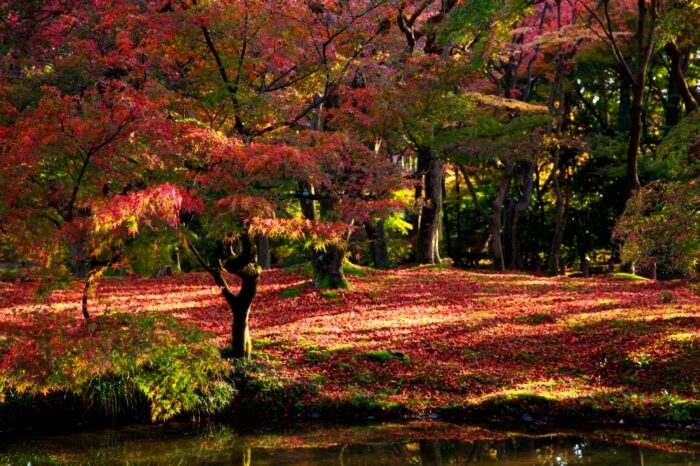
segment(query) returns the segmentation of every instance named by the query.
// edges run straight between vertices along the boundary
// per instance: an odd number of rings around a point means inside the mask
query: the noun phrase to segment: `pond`
[[[455,425],[433,421],[416,421],[404,423],[360,426],[318,425],[296,426],[279,431],[242,429],[219,425],[200,426],[176,425],[126,428],[74,434],[0,437],[0,464],[24,465],[63,464],[105,465],[110,464],[176,465],[180,464],[261,466],[266,465],[324,465],[347,466],[414,465],[430,466],[471,464],[528,465],[700,465],[700,441],[674,438],[673,433],[650,433],[615,430],[584,433],[567,432],[545,433],[506,432],[483,427]]]

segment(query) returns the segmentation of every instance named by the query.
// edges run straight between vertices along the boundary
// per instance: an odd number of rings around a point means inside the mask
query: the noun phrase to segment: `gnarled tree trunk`
[[[345,250],[336,245],[328,245],[324,250],[312,252],[312,263],[314,270],[314,275],[313,280],[314,286],[320,289],[344,289],[350,286],[344,274],[343,268],[343,264],[345,257]]]
[[[248,322],[252,304],[256,295],[261,272],[257,259],[257,253],[254,239],[247,233],[240,236],[241,250],[240,254],[234,254],[231,248],[222,248],[215,265],[210,265],[199,253],[193,243],[187,244],[202,267],[211,275],[230,308],[232,315],[231,338],[231,356],[236,359],[246,360],[250,358],[252,347]],[[234,274],[241,279],[241,286],[237,294],[233,292],[224,275],[224,271]]]

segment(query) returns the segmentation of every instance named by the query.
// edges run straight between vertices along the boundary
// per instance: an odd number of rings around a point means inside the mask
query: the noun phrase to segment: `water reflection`
[[[58,436],[42,436],[0,440],[0,464],[26,465],[59,464],[142,464],[146,465],[179,464],[259,466],[276,465],[390,466],[397,465],[443,466],[452,465],[532,465],[555,466],[578,465],[700,465],[698,446],[691,444],[665,443],[653,435],[647,440],[631,434],[635,444],[602,440],[606,435],[543,435],[507,434],[481,428],[424,423],[419,425],[379,425],[367,427],[345,427],[329,426],[275,433],[242,434],[228,427],[211,427],[195,430],[178,427],[137,428]],[[683,451],[666,451],[679,448]]]

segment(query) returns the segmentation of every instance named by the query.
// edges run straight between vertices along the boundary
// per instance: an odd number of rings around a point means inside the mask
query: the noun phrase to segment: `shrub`
[[[5,339],[0,345],[0,402],[8,394],[37,396],[60,393],[82,396],[88,407],[99,406],[112,415],[129,408],[129,400],[141,396],[147,398],[152,421],[166,420],[182,412],[212,413],[224,408],[234,395],[234,388],[228,381],[230,366],[220,355],[219,350],[208,342],[208,335],[191,324],[184,324],[169,316],[152,313],[134,314],[113,314],[96,317],[87,322],[74,320],[54,313],[34,313],[26,318],[20,332]]]
[[[623,241],[621,255],[624,262],[635,262],[645,267],[655,263],[663,272],[690,274],[697,272],[700,255],[700,219],[698,215],[700,208],[700,180],[677,182],[654,182],[647,186],[629,200],[626,209],[616,227],[615,235]]]

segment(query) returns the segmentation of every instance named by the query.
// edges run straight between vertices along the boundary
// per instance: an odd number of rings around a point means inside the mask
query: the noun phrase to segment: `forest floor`
[[[409,268],[381,271],[359,268],[348,269],[351,290],[320,291],[313,288],[302,266],[265,272],[250,322],[255,351],[253,361],[246,366],[245,388],[257,402],[318,417],[345,415],[417,414],[463,418],[477,416],[512,416],[527,422],[542,418],[658,422],[672,420],[687,426],[700,418],[700,289],[686,282],[663,282],[603,276],[589,278],[551,277],[511,272],[503,274],[438,267]],[[185,274],[155,279],[133,278],[106,278],[92,303],[95,314],[113,311],[170,313],[213,334],[217,346],[227,345],[230,329],[230,312],[207,274]],[[29,284],[0,283],[0,336],[9,334],[30,310],[70,313],[80,320],[78,292],[56,291],[41,304],[33,302]]]

